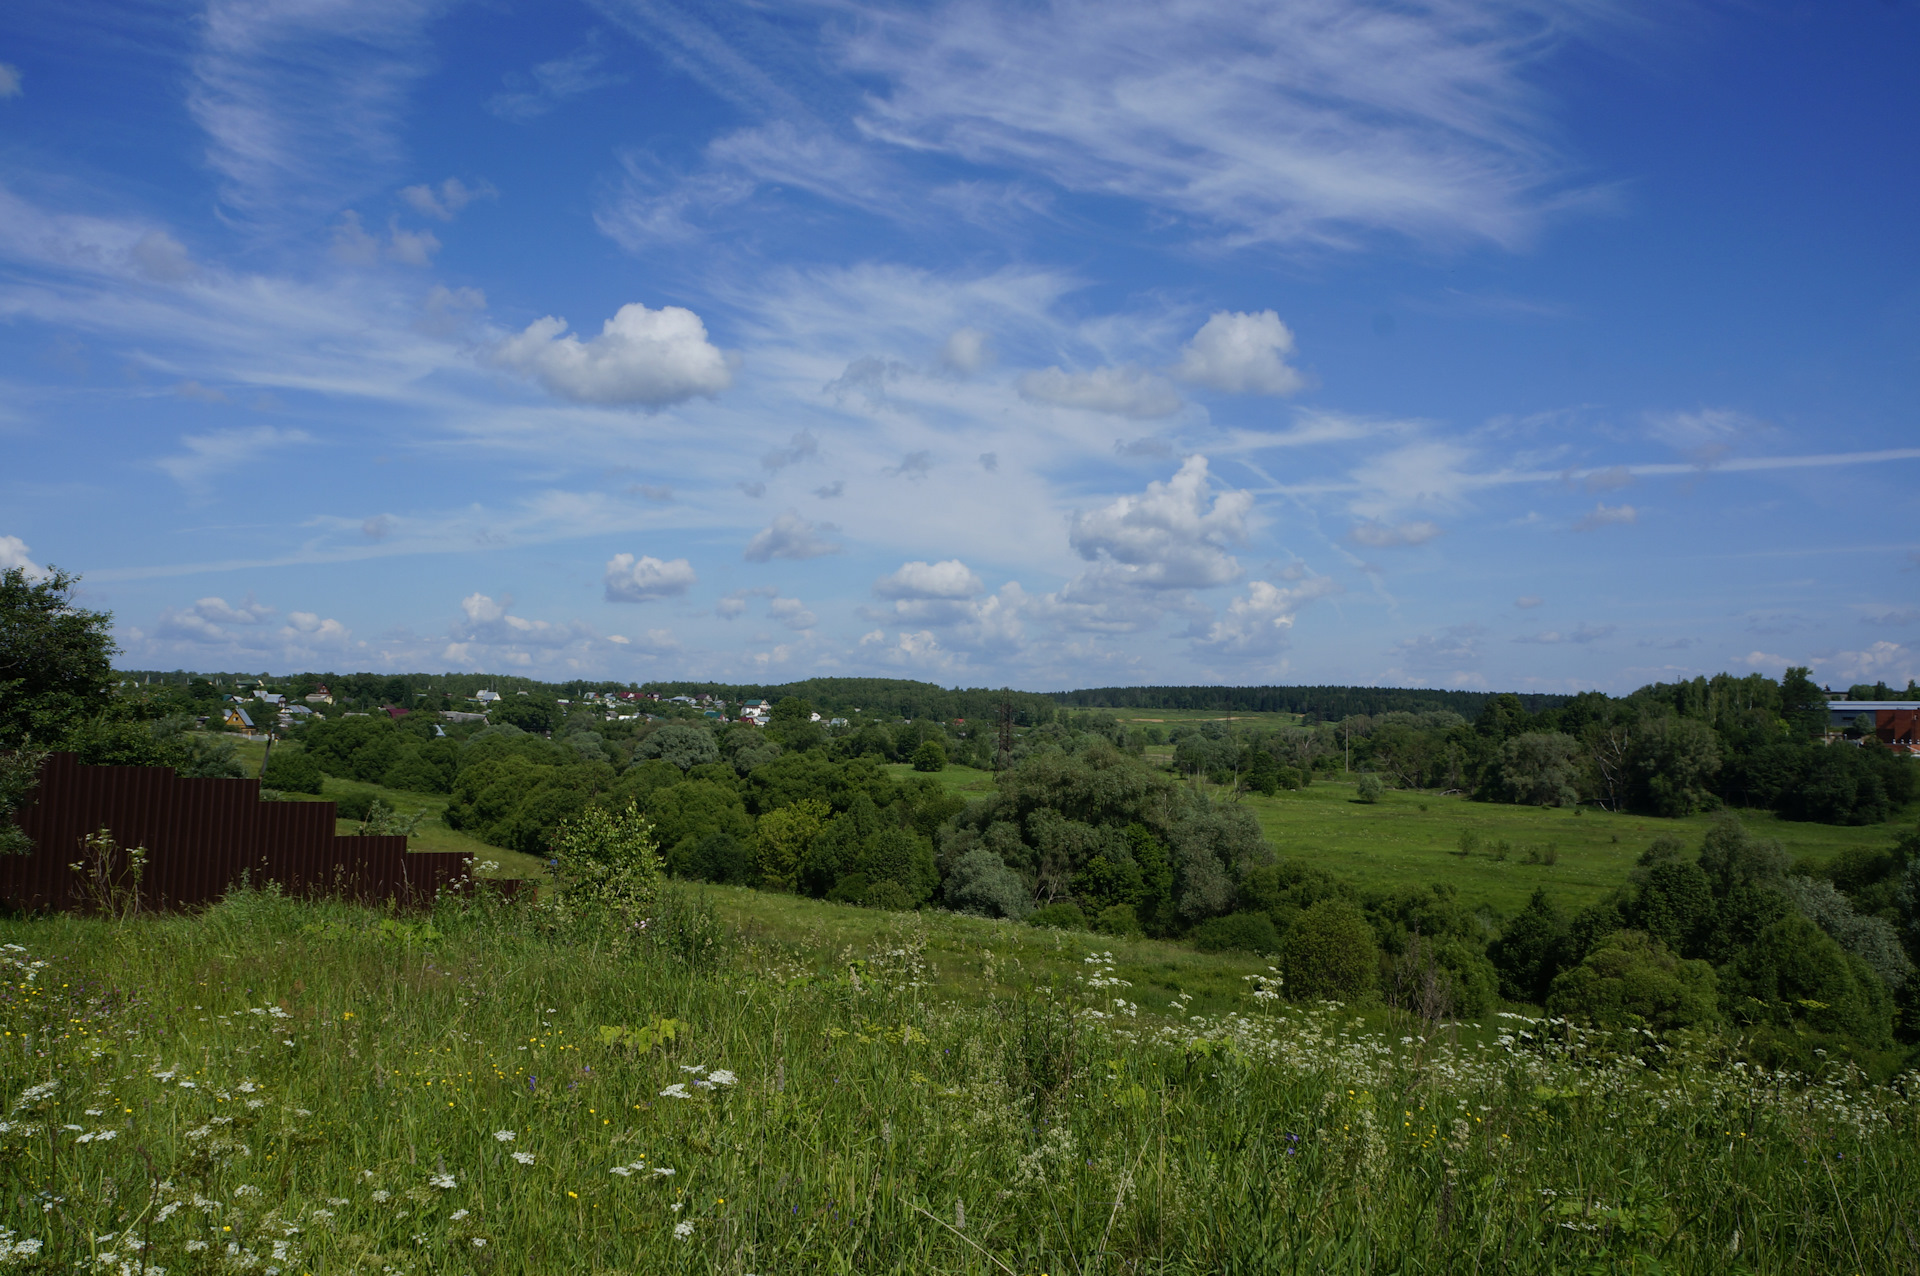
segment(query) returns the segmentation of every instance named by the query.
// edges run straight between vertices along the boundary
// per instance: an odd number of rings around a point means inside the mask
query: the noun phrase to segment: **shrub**
[[[1077,904],[1071,901],[1061,901],[1037,909],[1026,917],[1027,924],[1034,927],[1081,931],[1088,929],[1086,918]]]
[[[1379,953],[1376,939],[1360,908],[1343,899],[1323,899],[1304,911],[1289,930],[1280,947],[1281,967],[1290,995],[1303,999],[1346,999],[1372,988],[1378,973]]]
[[[1384,792],[1385,787],[1378,774],[1366,773],[1360,776],[1356,786],[1356,797],[1358,801],[1369,803],[1379,802]]]
[[[1187,937],[1194,947],[1203,952],[1236,951],[1258,953],[1274,953],[1280,949],[1280,936],[1272,921],[1264,912],[1240,912],[1202,922]]]
[[[936,773],[944,770],[948,762],[946,751],[937,741],[929,739],[921,743],[911,754],[911,764],[916,772]]]
[[[1092,929],[1097,933],[1124,938],[1137,938],[1143,934],[1143,928],[1131,903],[1118,903],[1103,909],[1092,922]]]
[[[1652,936],[1638,930],[1620,930],[1611,935],[1574,967],[1554,978],[1546,1005],[1549,1013],[1606,1029],[1647,1028],[1658,1031],[1705,1026],[1717,1021],[1717,986],[1712,968],[1704,961],[1683,961]]]
[[[914,911],[915,903],[904,886],[890,880],[883,880],[869,884],[863,902],[866,907],[896,912]]]
[[[260,778],[264,787],[286,792],[293,792],[317,795],[322,792],[324,774],[314,760],[305,751],[281,748],[269,759]]]
[[[607,923],[622,931],[637,930],[651,912],[659,892],[662,867],[650,823],[633,804],[615,812],[593,806],[561,824],[553,841],[562,906],[577,919]]]
[[[1027,886],[1005,863],[998,854],[984,847],[977,847],[956,859],[949,870],[944,889],[947,905],[955,911],[1020,920],[1031,913],[1034,907]]]

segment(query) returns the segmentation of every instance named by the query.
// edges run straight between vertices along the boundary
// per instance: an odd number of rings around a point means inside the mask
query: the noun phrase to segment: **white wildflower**
[[[488,1243],[485,1238],[477,1237],[473,1237],[470,1242],[475,1249],[483,1249]]]
[[[209,1249],[209,1244],[206,1240],[194,1239],[187,1242],[184,1247],[188,1252],[200,1252]]]
[[[663,1097],[671,1097],[679,1099],[685,1099],[691,1097],[683,1083],[673,1083],[658,1093]]]
[[[674,1232],[676,1239],[689,1240],[694,1230],[694,1222],[690,1219],[686,1219],[675,1225]]]
[[[514,1141],[517,1136],[515,1130],[496,1130],[493,1135],[496,1140],[503,1143]]]
[[[670,1167],[656,1167],[653,1172],[656,1176],[665,1177],[670,1177],[676,1175],[676,1170]]]
[[[372,1193],[372,1200],[376,1203],[384,1203],[390,1199],[390,1193],[385,1190],[377,1190]]]
[[[429,1177],[430,1185],[443,1190],[453,1190],[457,1185],[457,1181],[454,1175],[450,1173],[437,1173]]]
[[[685,1072],[696,1074],[706,1071],[706,1065],[680,1065],[681,1070]]]
[[[454,1211],[450,1218],[453,1221],[458,1221],[466,1218],[470,1216],[470,1211],[464,1208]]]
[[[535,1163],[535,1155],[531,1153],[520,1151],[516,1151],[511,1154],[513,1160],[522,1165],[531,1165]]]
[[[233,1195],[237,1198],[261,1195],[261,1189],[257,1186],[249,1184],[242,1184],[234,1189]]]
[[[731,1071],[723,1069],[717,1069],[709,1074],[708,1080],[712,1085],[727,1086],[736,1084],[738,1078]]]

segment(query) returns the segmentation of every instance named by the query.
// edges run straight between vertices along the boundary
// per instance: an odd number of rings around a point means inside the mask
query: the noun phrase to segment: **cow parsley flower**
[[[520,1151],[516,1151],[510,1154],[513,1160],[522,1165],[531,1165],[535,1163],[535,1155],[531,1153]]]
[[[430,1185],[443,1190],[452,1190],[458,1185],[455,1176],[450,1173],[437,1173],[429,1177]]]
[[[725,1086],[736,1084],[738,1078],[731,1071],[723,1069],[716,1069],[709,1074],[707,1080],[714,1085]]]
[[[684,1083],[673,1083],[658,1093],[663,1097],[672,1097],[678,1099],[686,1099],[691,1097]]]
[[[674,1236],[680,1240],[689,1240],[694,1230],[694,1222],[690,1219],[686,1219],[675,1225]]]
[[[494,1132],[493,1137],[498,1141],[504,1143],[514,1141],[517,1136],[515,1131],[502,1129]]]

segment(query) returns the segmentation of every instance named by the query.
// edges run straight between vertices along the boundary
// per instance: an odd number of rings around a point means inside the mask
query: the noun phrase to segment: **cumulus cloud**
[[[297,610],[289,613],[283,623],[273,626],[278,610],[251,597],[236,605],[216,596],[208,596],[184,607],[163,609],[151,634],[135,631],[136,637],[255,654],[271,652],[290,657],[322,647],[345,647],[352,633],[341,621],[311,611]]]
[[[1070,373],[1056,366],[1023,374],[1018,381],[1019,392],[1031,401],[1137,419],[1161,418],[1177,412],[1182,404],[1178,394],[1166,381],[1138,367],[1104,367],[1081,373]]]
[[[1183,381],[1230,393],[1284,395],[1295,393],[1304,384],[1300,373],[1285,362],[1294,349],[1294,336],[1273,310],[1254,313],[1215,312],[1185,348],[1173,374]]]
[[[1574,531],[1587,531],[1614,525],[1630,525],[1637,522],[1638,512],[1634,506],[1625,504],[1612,508],[1602,503],[1596,503],[1595,507],[1572,526]]]
[[[1479,625],[1468,624],[1446,628],[1438,634],[1423,634],[1402,640],[1395,647],[1395,654],[1408,668],[1423,672],[1458,672],[1470,669],[1483,658],[1480,639],[1484,631]]]
[[[1225,613],[1194,637],[1195,646],[1222,654],[1253,654],[1271,651],[1282,645],[1300,610],[1314,600],[1342,592],[1338,583],[1328,576],[1310,576],[1299,584],[1283,587],[1264,580],[1251,581],[1247,595],[1231,600]]]
[[[991,365],[995,357],[990,345],[990,334],[974,328],[960,328],[949,336],[942,349],[941,362],[950,370],[969,375],[983,370]]]
[[[822,500],[836,499],[843,495],[845,487],[844,480],[837,480],[813,489],[813,495]]]
[[[977,574],[957,558],[930,564],[923,561],[906,561],[896,571],[876,580],[873,591],[880,597],[890,599],[964,599],[976,596],[984,591],[984,585]]]
[[[1392,525],[1376,522],[1361,523],[1351,529],[1348,536],[1354,543],[1369,548],[1383,548],[1421,545],[1438,537],[1441,533],[1439,526],[1431,521],[1418,520]]]
[[[280,632],[281,638],[312,644],[334,644],[343,645],[350,639],[351,631],[337,619],[323,618],[315,612],[296,611],[289,614],[287,623]]]
[[[1540,597],[1531,595],[1524,595],[1514,599],[1516,608],[1527,610],[1539,607],[1544,602]]]
[[[819,452],[818,439],[808,431],[803,430],[793,434],[787,447],[775,449],[762,456],[762,464],[766,469],[775,471],[803,460],[817,459]]]
[[[410,265],[425,267],[431,264],[432,255],[441,249],[442,244],[430,230],[410,231],[401,227],[395,222],[390,222],[387,255],[393,259]]]
[[[1207,457],[1197,455],[1188,459],[1171,480],[1150,482],[1144,494],[1124,496],[1096,510],[1075,514],[1070,525],[1069,543],[1083,558],[1099,564],[1101,577],[1152,590],[1195,589],[1232,583],[1242,575],[1239,563],[1224,546],[1247,539],[1247,517],[1253,506],[1253,494],[1241,490],[1212,493]]]
[[[31,560],[29,547],[21,538],[8,535],[0,537],[0,573],[18,567],[30,578],[36,579],[45,576],[45,569]]]
[[[827,539],[827,534],[838,530],[834,525],[826,523],[815,524],[789,509],[776,517],[771,524],[752,537],[744,552],[744,557],[751,562],[766,562],[773,559],[804,560],[842,552],[842,546]]]
[[[692,311],[671,305],[655,310],[630,302],[604,324],[601,335],[586,341],[568,332],[566,320],[548,315],[494,346],[493,362],[536,379],[555,396],[590,404],[659,408],[700,395],[713,396],[729,387],[733,376],[726,356],[710,342],[704,324]]]
[[[1903,644],[1878,640],[1865,651],[1837,653],[1833,661],[1841,675],[1850,681],[1864,682],[1870,680],[1886,681],[1897,684],[1920,675],[1920,654]]]
[[[686,558],[664,561],[654,557],[618,553],[607,562],[604,575],[605,599],[610,602],[642,603],[684,594],[698,580],[695,571]]]
[[[402,199],[417,212],[444,222],[450,221],[467,205],[478,199],[495,197],[498,191],[484,180],[471,188],[455,177],[448,177],[436,188],[430,184],[422,184],[403,188],[400,193]]]
[[[918,450],[907,454],[897,466],[885,467],[882,472],[886,477],[903,477],[916,480],[926,477],[932,466],[932,455],[930,451]]]
[[[1569,633],[1549,630],[1537,634],[1515,637],[1512,642],[1523,644],[1553,645],[1567,643],[1584,645],[1611,636],[1616,630],[1616,626],[1610,624],[1596,625],[1584,623]]]
[[[805,631],[813,628],[817,623],[817,618],[799,599],[789,598],[776,598],[769,606],[768,615],[784,624],[787,628],[799,631]]]
[[[463,599],[461,605],[464,621],[455,623],[452,636],[456,642],[512,647],[527,646],[556,647],[563,646],[584,635],[578,626],[529,619],[511,614],[512,600],[509,596],[498,601],[487,595],[476,592]]]

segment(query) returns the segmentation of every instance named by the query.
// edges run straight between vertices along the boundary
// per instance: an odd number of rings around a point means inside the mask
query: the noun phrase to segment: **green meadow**
[[[597,930],[543,906],[476,900],[413,916],[241,891],[197,917],[0,920],[0,1269],[41,1272],[314,1274],[513,1273],[1049,1273],[1892,1272],[1912,1264],[1912,1202],[1920,1197],[1920,1113],[1908,1078],[1888,1089],[1840,1072],[1812,1084],[1726,1066],[1715,1042],[1608,1041],[1533,1020],[1500,1019],[1462,1033],[1385,1011],[1279,1001],[1256,962],[1102,940],[968,918],[878,912],[746,892],[669,893],[641,931]]]

